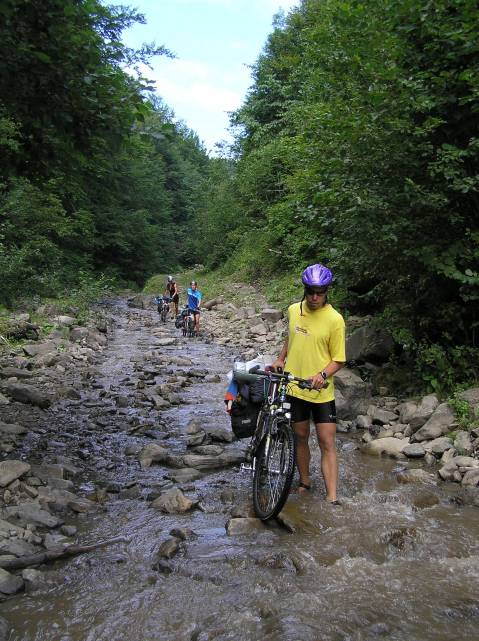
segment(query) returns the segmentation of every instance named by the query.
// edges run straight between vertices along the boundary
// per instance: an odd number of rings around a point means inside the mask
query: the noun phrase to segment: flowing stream
[[[165,515],[151,508],[146,498],[148,491],[166,484],[167,468],[156,465],[141,471],[135,456],[126,460],[124,449],[132,445],[143,445],[152,441],[120,429],[101,436],[94,429],[82,435],[83,447],[103,458],[104,468],[81,479],[85,490],[98,484],[121,484],[124,492],[108,494],[95,512],[78,518],[79,540],[88,543],[121,536],[129,540],[43,568],[48,581],[44,589],[19,595],[0,604],[0,612],[14,627],[8,641],[369,641],[382,638],[395,641],[479,640],[479,510],[456,504],[456,484],[399,485],[395,474],[405,463],[367,457],[359,451],[357,435],[339,435],[340,491],[345,503],[337,508],[325,505],[319,477],[319,451],[313,444],[313,492],[305,496],[291,495],[285,511],[297,529],[293,534],[275,523],[241,536],[229,536],[224,527],[232,512],[249,514],[251,477],[235,467],[203,475],[201,480],[186,484],[185,494],[201,499],[200,508],[186,514]],[[221,375],[221,383],[199,383],[182,389],[183,404],[166,410],[161,417],[178,428],[167,447],[184,448],[181,432],[192,418],[228,425],[223,410],[224,376],[232,361],[232,350],[210,343],[179,338],[177,344],[163,348],[164,353],[191,357],[195,365]],[[147,353],[156,347],[152,328],[159,324],[150,311],[131,313],[119,302],[115,311],[119,324],[96,371],[98,395],[102,387],[131,394],[136,362],[148,366]],[[159,544],[169,537],[171,528],[190,528],[196,534],[182,543],[180,551],[161,570],[153,569]],[[76,421],[74,405],[58,414],[59,430],[78,431],[84,423]],[[77,415],[88,419],[89,408],[77,402]],[[164,335],[179,336],[170,320]],[[130,417],[135,410],[126,408],[123,417]]]

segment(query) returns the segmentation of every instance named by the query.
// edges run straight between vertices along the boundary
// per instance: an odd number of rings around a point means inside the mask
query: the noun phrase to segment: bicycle
[[[279,372],[265,371],[253,368],[249,374],[236,373],[235,378],[252,381],[252,377],[263,380],[268,386],[256,422],[256,427],[246,454],[247,463],[242,465],[242,469],[253,471],[253,504],[256,515],[264,521],[274,518],[280,513],[289,495],[294,474],[296,449],[295,438],[291,423],[291,405],[286,398],[289,386],[296,385],[301,389],[312,389],[310,381],[295,377],[287,372]]]
[[[166,296],[158,297],[156,299],[157,306],[157,310],[160,316],[161,322],[166,322],[170,308],[170,303],[172,299]]]
[[[177,318],[176,327],[182,330],[182,335],[190,337],[196,336],[194,316],[191,309],[186,305],[183,309],[181,313]]]

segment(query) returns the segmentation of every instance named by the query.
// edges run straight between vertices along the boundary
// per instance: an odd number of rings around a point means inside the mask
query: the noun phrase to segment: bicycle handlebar
[[[283,372],[281,373],[272,371],[260,370],[258,365],[250,370],[250,373],[253,374],[269,378],[275,378],[278,380],[284,380],[291,383],[297,384],[300,389],[305,389],[312,390],[314,389],[311,384],[310,380],[298,378],[287,372]],[[329,386],[329,382],[325,382],[321,389]]]

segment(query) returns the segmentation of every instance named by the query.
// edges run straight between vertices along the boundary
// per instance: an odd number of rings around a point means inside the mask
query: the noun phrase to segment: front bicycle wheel
[[[253,480],[253,504],[256,515],[262,520],[267,520],[276,517],[283,507],[289,494],[294,474],[295,456],[295,444],[294,435],[289,423],[286,419],[273,418],[271,428],[264,437],[256,453],[256,462]]]

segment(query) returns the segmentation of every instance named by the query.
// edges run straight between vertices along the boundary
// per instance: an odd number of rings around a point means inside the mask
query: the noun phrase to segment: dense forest
[[[5,0],[0,7],[0,272],[2,276],[0,303],[9,304],[20,297],[57,295],[80,280],[102,274],[139,285],[153,272],[181,263],[185,257],[184,233],[198,197],[199,183],[209,160],[195,133],[175,121],[170,110],[152,92],[147,80],[134,70],[155,55],[171,55],[166,48],[147,45],[137,52],[122,44],[122,30],[144,18],[133,9],[105,6],[95,0]]]
[[[473,0],[371,0],[367,2],[334,0],[305,0],[285,18],[279,17],[253,72],[255,79],[242,107],[232,116],[237,135],[232,158],[214,171],[208,210],[199,213],[198,219],[203,231],[197,250],[213,267],[223,265],[264,281],[277,272],[298,273],[304,265],[319,259],[332,267],[337,275],[337,293],[346,310],[372,313],[391,330],[422,377],[435,384],[479,375],[479,5]]]
[[[82,280],[106,275],[124,283],[142,284],[151,274],[201,262],[225,278],[230,272],[252,281],[277,282],[284,289],[306,264],[319,260],[333,267],[336,275],[335,299],[347,313],[368,312],[389,329],[424,378],[470,379],[479,376],[479,8],[475,0],[303,0],[287,16],[277,15],[263,51],[252,70],[253,82],[243,104],[231,117],[236,142],[221,157],[209,158],[196,134],[178,121],[137,69],[154,55],[168,55],[168,33],[161,34],[166,46],[146,45],[136,52],[122,44],[122,31],[144,17],[131,8],[110,7],[96,0],[4,0],[0,7],[0,304],[11,305],[21,297],[56,295]]]

